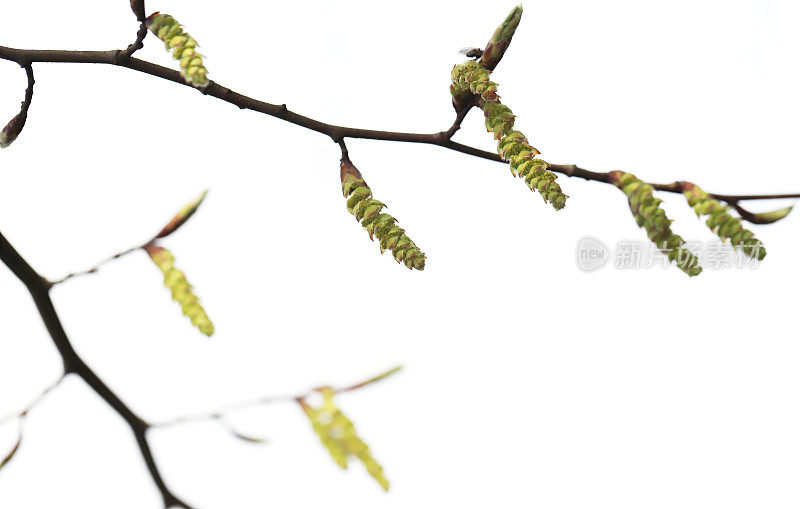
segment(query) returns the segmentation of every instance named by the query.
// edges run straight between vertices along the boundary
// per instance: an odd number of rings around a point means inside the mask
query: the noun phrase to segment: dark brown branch
[[[22,112],[26,117],[32,102],[34,90],[35,83],[35,79],[32,66],[29,62],[28,64],[24,66],[26,72],[27,82],[27,86],[24,99],[22,106]]]
[[[462,123],[468,114],[474,106],[474,104],[469,104],[464,107],[460,108],[456,113],[456,118],[453,124],[448,130],[441,133],[440,134],[443,139],[449,141],[461,127]]]
[[[193,509],[173,494],[166,485],[158,469],[146,436],[150,425],[131,410],[94,372],[82,359],[73,348],[64,330],[49,294],[52,284],[38,274],[14,248],[0,232],[0,259],[26,287],[34,300],[42,320],[63,361],[64,371],[67,375],[74,374],[82,379],[113,409],[124,419],[133,433],[146,464],[148,471],[162,496],[166,508],[176,507],[186,509]]]
[[[200,93],[214,97],[239,107],[262,113],[328,136],[337,143],[344,138],[351,138],[438,145],[447,149],[495,162],[504,162],[497,154],[452,141],[453,136],[471,107],[460,110],[452,127],[446,131],[429,134],[382,131],[340,126],[326,123],[292,112],[285,104],[277,105],[245,96],[215,82],[211,81],[205,89],[197,89]],[[120,66],[193,88],[183,78],[179,72],[153,63],[134,58],[119,58],[120,51],[23,50],[0,46],[0,59],[10,60],[23,65],[30,62],[105,64]],[[608,173],[590,171],[574,165],[551,165],[550,169],[554,172],[595,182],[608,183]],[[765,195],[727,195],[708,193],[715,198],[733,204],[739,201],[761,199],[800,198],[800,193]],[[665,185],[653,184],[656,190],[680,194],[680,188],[673,183]]]
[[[725,202],[731,205],[736,205],[739,201],[756,200],[791,199],[800,198],[800,193],[786,194],[752,195],[728,195],[724,194],[708,193],[714,199]],[[679,181],[668,184],[651,184],[653,188],[659,191],[675,193],[682,193],[682,186],[684,182]]]

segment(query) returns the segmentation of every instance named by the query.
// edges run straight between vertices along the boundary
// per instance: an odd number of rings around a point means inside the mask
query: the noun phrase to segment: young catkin
[[[171,50],[173,58],[180,62],[181,74],[187,82],[198,88],[204,88],[209,84],[208,71],[204,65],[203,56],[196,49],[198,45],[196,40],[184,31],[179,23],[171,15],[156,13],[147,18],[147,24],[150,31],[163,41],[167,50]]]
[[[173,300],[180,304],[183,314],[189,318],[192,324],[196,326],[202,333],[210,337],[214,332],[214,326],[201,304],[192,287],[187,280],[185,274],[175,266],[175,259],[171,252],[161,246],[149,245],[144,249],[163,274],[164,278],[164,284],[171,292]]]
[[[753,232],[744,228],[740,219],[729,214],[730,208],[710,196],[697,186],[688,182],[682,182],[681,186],[688,203],[699,217],[707,216],[706,224],[711,231],[718,235],[721,240],[730,242],[733,247],[740,250],[749,257],[762,261],[766,255],[766,250],[761,243],[755,236]]]
[[[367,231],[371,239],[377,238],[382,253],[386,250],[391,250],[396,261],[403,264],[410,269],[424,270],[427,257],[406,234],[404,229],[399,227],[395,218],[381,211],[387,206],[373,198],[372,192],[359,171],[349,160],[343,159],[341,163],[341,180],[343,193],[347,200],[347,209]]]
[[[314,431],[335,462],[343,469],[348,468],[348,458],[353,455],[363,464],[369,475],[373,477],[384,490],[389,490],[390,484],[384,474],[383,468],[374,458],[369,447],[359,436],[352,422],[336,405],[334,401],[335,391],[327,386],[318,390],[324,399],[320,407],[313,407],[301,399],[299,402],[310,421]]]
[[[610,181],[627,196],[630,209],[638,225],[646,230],[648,237],[669,260],[675,262],[680,269],[690,276],[696,276],[703,272],[697,257],[689,251],[683,239],[671,231],[671,222],[660,205],[663,201],[653,196],[654,188],[648,184],[640,180],[633,174],[616,171],[610,173]]]

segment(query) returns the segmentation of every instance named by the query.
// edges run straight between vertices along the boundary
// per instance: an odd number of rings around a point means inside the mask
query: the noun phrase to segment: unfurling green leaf
[[[345,470],[348,466],[348,458],[353,455],[363,464],[367,471],[380,485],[383,489],[388,491],[390,484],[384,475],[383,468],[374,458],[367,444],[359,437],[353,424],[336,405],[334,401],[335,391],[329,387],[318,389],[323,398],[323,404],[317,408],[312,407],[302,399],[298,400],[310,421],[315,432],[336,463]]]
[[[386,250],[391,250],[396,261],[403,264],[410,269],[423,270],[425,266],[426,256],[396,223],[397,219],[382,211],[386,206],[372,197],[372,192],[359,171],[349,160],[343,159],[341,163],[341,178],[343,193],[347,200],[347,208],[368,232],[371,239],[377,238],[382,253]]]
[[[163,238],[173,233],[190,219],[200,206],[207,195],[208,191],[206,190],[197,198],[183,207],[155,237],[157,239]]]
[[[762,225],[771,224],[781,220],[788,216],[794,207],[792,206],[787,207],[773,211],[760,213],[754,213],[742,208],[738,203],[735,208],[742,218],[743,219],[753,224]]]
[[[370,378],[366,380],[361,382],[355,386],[359,388],[379,382],[399,372],[402,368],[402,366],[397,366],[385,372]],[[352,390],[353,387],[349,388]]]
[[[203,56],[197,52],[197,41],[188,34],[184,32],[181,26],[171,15],[161,14],[157,12],[147,18],[147,24],[150,31],[163,41],[167,50],[171,50],[174,59],[180,62],[181,74],[187,82],[199,88],[205,88],[209,83],[207,76],[208,72],[204,65]]]
[[[485,49],[480,60],[482,66],[491,71],[497,66],[511,42],[513,36],[521,20],[523,9],[521,4],[513,9],[501,25],[497,28]]]
[[[783,219],[793,210],[793,205],[788,207],[783,208],[773,211],[760,213],[756,213],[752,214],[752,218],[751,222],[758,224],[771,224]]]
[[[214,326],[208,317],[198,298],[195,294],[192,287],[188,282],[183,272],[175,267],[175,258],[167,249],[150,244],[145,247],[146,252],[163,273],[164,277],[164,285],[171,291],[173,299],[181,305],[183,314],[189,318],[192,324],[196,326],[202,333],[210,337],[214,332]]]
[[[615,171],[610,173],[610,182],[620,189],[628,198],[629,206],[638,225],[646,230],[648,237],[662,253],[666,255],[670,261],[674,261],[680,269],[690,276],[699,275],[702,271],[697,257],[688,250],[683,239],[671,231],[671,225],[672,221],[668,219],[665,212],[660,206],[663,201],[653,196],[653,187],[629,173]]]
[[[689,182],[682,182],[682,192],[698,217],[707,216],[706,225],[724,241],[729,240],[735,249],[739,249],[749,257],[761,260],[766,256],[766,250],[753,233],[742,226],[740,219],[728,214],[731,208],[712,198],[699,187]]]

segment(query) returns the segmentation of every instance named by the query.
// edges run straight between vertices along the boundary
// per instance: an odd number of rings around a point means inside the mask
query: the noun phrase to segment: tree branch
[[[136,51],[143,48],[144,44],[143,43],[148,33],[148,28],[146,22],[141,22],[134,42],[126,49],[117,51],[116,62],[117,63],[129,60]]]
[[[277,105],[243,95],[213,81],[203,88],[196,88],[186,82],[180,72],[132,56],[142,47],[148,31],[144,16],[144,1],[134,0],[130,5],[140,22],[135,41],[124,50],[96,51],[32,50],[0,47],[0,59],[16,62],[26,70],[28,84],[20,114],[8,125],[18,134],[25,122],[32,99],[34,87],[33,63],[62,63],[103,64],[123,67],[189,87],[243,109],[255,111],[328,136],[342,148],[342,160],[349,160],[345,138],[428,144],[491,161],[505,163],[498,154],[456,142],[452,139],[475,104],[467,103],[458,108],[453,124],[445,131],[428,134],[371,130],[330,124],[293,112],[284,104]],[[312,393],[258,399],[241,403],[212,412],[183,417],[156,424],[145,421],[130,409],[94,372],[75,351],[61,323],[50,296],[50,289],[57,284],[79,275],[95,273],[102,264],[86,271],[69,275],[53,283],[39,275],[0,232],[0,259],[27,288],[36,305],[42,320],[63,361],[64,375],[23,410],[0,421],[1,423],[13,418],[24,420],[30,410],[67,376],[76,375],[85,381],[126,423],[134,435],[148,471],[163,499],[165,507],[192,508],[173,494],[161,476],[147,439],[147,432],[154,427],[170,426],[190,421],[210,419],[223,421],[226,414],[249,407],[279,401],[302,401]],[[572,165],[550,165],[549,169],[564,175],[612,185],[611,173],[595,172]],[[711,194],[712,198],[732,204],[745,219],[757,217],[738,206],[741,200],[800,198],[800,193],[763,195],[733,195]],[[396,369],[368,380],[334,390],[340,393],[355,390],[394,374]],[[684,190],[681,181],[670,184],[651,184],[655,190],[680,194]],[[141,248],[137,247],[112,257],[108,262]],[[232,433],[244,439],[249,439],[229,427]],[[18,442],[11,455],[20,447]]]
[[[63,361],[65,375],[74,374],[82,379],[113,409],[123,418],[130,428],[134,435],[151,477],[162,496],[166,508],[176,507],[186,509],[193,509],[172,493],[165,483],[158,469],[146,436],[150,425],[131,410],[94,372],[82,359],[73,348],[64,330],[49,294],[52,284],[37,273],[0,232],[0,259],[26,287],[34,300],[42,320]]]
[[[434,145],[479,158],[506,164],[498,154],[452,141],[452,138],[471,109],[471,105],[458,111],[455,123],[446,131],[429,134],[383,131],[333,125],[291,111],[286,104],[277,105],[245,96],[211,80],[205,89],[194,89],[205,95],[211,96],[239,107],[262,113],[328,136],[335,142],[348,138],[427,144]],[[177,71],[146,61],[131,57],[121,58],[127,51],[114,50],[108,51],[26,50],[0,46],[0,58],[18,63],[23,66],[33,62],[99,64],[115,65],[133,70],[192,88]],[[553,165],[548,169],[564,175],[602,183],[609,183],[609,173],[586,170],[575,165]],[[761,195],[728,195],[709,193],[713,198],[732,204],[745,200],[791,198],[800,198],[800,193]],[[652,184],[656,190],[673,193],[681,193],[679,185],[673,184]]]
[[[81,378],[110,406],[123,418],[133,433],[149,473],[162,497],[166,508],[176,507],[186,509],[193,508],[172,493],[161,476],[147,439],[148,430],[157,427],[166,427],[199,420],[217,420],[234,436],[249,442],[260,443],[264,440],[239,433],[226,419],[227,414],[240,410],[260,405],[282,401],[297,401],[308,397],[313,391],[297,395],[260,398],[233,405],[211,412],[181,417],[160,423],[151,423],[144,420],[131,410],[91,369],[74,350],[64,330],[49,294],[50,289],[56,284],[76,276],[95,272],[99,266],[84,272],[70,275],[56,282],[50,282],[36,272],[0,232],[0,259],[27,288],[51,337],[61,356],[65,373],[53,384],[47,388],[24,409],[1,419],[0,424],[16,419],[20,419],[20,427],[30,411],[69,375],[75,375]],[[396,368],[354,384],[335,389],[337,393],[354,391],[382,380],[398,372],[400,367]],[[3,464],[7,463],[18,449],[22,438],[22,433],[20,428],[20,440]],[[137,247],[112,257],[108,261],[118,258],[141,248]],[[342,151],[346,155],[347,148],[341,140]]]

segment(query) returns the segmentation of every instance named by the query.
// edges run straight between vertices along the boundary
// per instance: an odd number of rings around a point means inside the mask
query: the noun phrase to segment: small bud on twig
[[[160,239],[172,234],[190,219],[198,209],[207,195],[208,191],[206,190],[197,198],[183,207],[164,227],[153,239]]]
[[[7,148],[18,138],[27,120],[27,111],[23,107],[23,111],[16,115],[3,129],[0,133],[0,148]]]
[[[130,5],[131,9],[136,16],[138,21],[143,22],[146,20],[145,0],[130,0]]]

